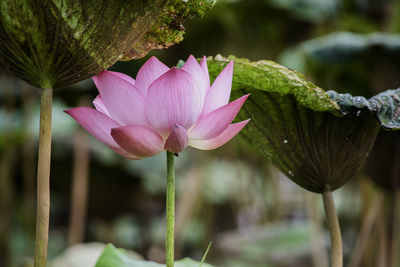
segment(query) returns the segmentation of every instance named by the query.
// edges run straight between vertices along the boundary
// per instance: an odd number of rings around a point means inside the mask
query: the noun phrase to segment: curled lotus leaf
[[[262,155],[268,159],[289,178],[302,187],[312,192],[321,193],[325,191],[332,191],[342,186],[359,171],[373,145],[380,128],[380,122],[377,118],[378,110],[361,106],[357,108],[358,100],[343,111],[341,105],[333,99],[323,90],[305,79],[303,75],[270,61],[251,62],[247,60],[233,57],[226,58],[219,56],[207,59],[211,75],[215,74],[231,60],[235,60],[232,97],[244,94],[250,93],[251,95],[239,114],[238,119],[251,118],[250,123],[242,130],[241,135]]]
[[[327,91],[327,93],[333,100],[337,102],[340,107],[343,114],[345,115],[355,108],[360,110],[365,108],[369,111],[375,113],[382,126],[388,129],[400,129],[400,88],[397,89],[385,91],[374,96],[367,100],[365,97],[359,96],[354,97],[349,94],[340,94],[334,91]]]
[[[368,100],[363,97],[353,97],[349,94],[339,94],[333,91],[327,92],[340,106],[345,115],[355,107],[360,110],[357,112],[363,112],[362,109],[367,109],[375,113],[382,126],[386,129],[392,131],[380,131],[378,135],[374,146],[370,153],[364,168],[368,176],[372,179],[374,183],[387,192],[394,192],[400,189],[400,166],[398,163],[400,159],[400,133],[397,131],[400,127],[400,88],[395,90],[388,90],[373,97]]]
[[[107,68],[117,61],[139,58],[147,54],[151,49],[159,49],[168,47],[182,40],[184,31],[182,24],[185,18],[193,16],[201,16],[214,4],[214,0],[194,0],[190,1],[170,0],[81,0],[77,1],[65,0],[44,0],[40,1],[24,0],[1,0],[0,5],[0,63],[6,66],[18,77],[37,87],[45,88],[66,86],[88,78]]]

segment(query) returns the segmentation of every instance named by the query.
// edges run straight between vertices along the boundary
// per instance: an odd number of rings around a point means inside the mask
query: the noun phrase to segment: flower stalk
[[[52,114],[52,102],[53,90],[50,88],[41,90],[40,113],[39,147],[38,158],[37,183],[37,206],[36,229],[35,252],[35,256],[34,267],[46,267],[47,257],[48,236],[49,226],[50,200],[50,169],[51,147],[51,136]]]
[[[328,191],[323,191],[322,195],[324,207],[327,219],[328,228],[330,233],[331,241],[331,267],[343,267],[343,258],[342,243],[341,232],[339,223],[333,199],[332,192]]]
[[[167,183],[166,206],[166,225],[167,223],[166,230],[166,267],[174,267],[174,239],[175,207],[175,182],[174,159],[174,153],[167,151]]]

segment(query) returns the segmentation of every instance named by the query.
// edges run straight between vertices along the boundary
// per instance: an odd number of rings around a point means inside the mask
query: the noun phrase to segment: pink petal
[[[136,84],[137,88],[141,91],[144,97],[146,97],[148,89],[153,81],[154,81],[170,69],[155,57],[153,56],[147,60],[139,70],[137,75],[136,78]]]
[[[204,100],[207,92],[210,86],[209,81],[208,72],[206,76],[202,68],[194,57],[191,54],[183,66],[182,69],[187,72],[194,77],[201,91],[203,102]]]
[[[110,71],[107,72],[111,73],[116,76],[132,84],[133,85],[135,85],[135,80],[130,76],[123,73],[116,72]]]
[[[178,124],[187,129],[192,126],[199,116],[201,112],[201,107],[202,103],[200,90],[194,78],[186,72],[180,69],[172,68],[172,69],[153,82],[148,91],[145,108],[148,122],[156,130],[163,134],[169,133],[174,126]]]
[[[210,85],[209,75],[207,63],[207,60],[205,56],[203,56],[202,61],[201,59],[200,65],[203,71],[203,72],[207,79],[207,84]]]
[[[248,123],[250,119],[244,121],[242,121],[228,126],[227,129],[218,136],[214,138],[206,140],[189,140],[189,146],[191,146],[198,149],[205,150],[210,150],[215,149],[223,145],[229,141]]]
[[[130,153],[138,157],[147,157],[152,156],[161,152],[164,148],[164,141],[162,137],[155,131],[145,126],[137,125],[122,126],[124,127],[114,128],[111,131],[111,135],[118,144],[124,149]]]
[[[116,75],[115,72],[104,71],[97,76],[94,76],[93,79],[101,95],[104,105],[112,118],[117,121],[122,125],[136,124],[143,125],[147,125],[147,124],[144,112],[144,105],[145,101],[144,97],[136,87],[131,83],[120,77],[120,75]]]
[[[215,80],[208,92],[205,101],[203,110],[202,115],[205,115],[214,110],[222,106],[227,104],[229,101],[231,90],[233,70],[233,61],[230,62],[221,72]]]
[[[111,129],[117,127],[121,127],[118,123],[104,114],[94,109],[85,107],[79,107],[66,110],[64,111],[75,119],[82,127],[97,139],[111,148],[115,151],[123,156],[136,159],[137,158],[130,155],[119,146],[114,140],[111,135]]]
[[[164,148],[169,151],[174,153],[178,153],[180,152],[187,146],[188,142],[188,137],[187,132],[185,128],[179,125],[175,125],[166,141]]]
[[[222,133],[226,129],[236,116],[243,104],[245,102],[249,95],[245,95],[240,98],[235,100],[228,104],[221,107],[202,117],[196,123],[189,131],[190,139],[210,139],[216,137]]]
[[[100,94],[92,101],[94,102],[92,102],[96,109],[97,110],[103,113],[109,117],[111,117],[111,116],[106,108],[102,99],[101,95]]]

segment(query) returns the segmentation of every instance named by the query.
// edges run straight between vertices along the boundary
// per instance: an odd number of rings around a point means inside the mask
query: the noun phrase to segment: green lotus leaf
[[[241,95],[250,93],[251,95],[237,117],[241,119],[251,118],[251,122],[241,131],[243,137],[260,153],[268,159],[289,178],[302,187],[310,191],[318,193],[335,190],[344,184],[360,170],[373,144],[380,127],[380,123],[377,119],[378,109],[363,107],[359,108],[355,105],[342,110],[341,106],[324,91],[305,79],[303,75],[270,61],[251,62],[247,60],[217,56],[208,59],[209,69],[214,78],[230,59],[235,60],[232,97],[236,98]]]
[[[130,60],[133,58],[137,58],[145,56],[151,49],[165,49],[183,40],[184,30],[183,22],[186,17],[202,17],[216,2],[216,0],[191,0],[187,1],[177,0],[169,0],[170,4],[166,6],[163,13],[158,18],[156,22],[142,38],[138,40],[138,41],[132,49],[125,54],[122,60]]]
[[[341,114],[340,109],[336,102],[331,99],[325,92],[325,91],[312,83],[306,80],[303,74],[289,69],[272,61],[263,60],[255,62],[250,62],[249,60],[232,56],[225,58],[218,54],[215,58],[209,57],[208,61],[210,77],[214,79],[230,60],[234,60],[234,70],[232,90],[244,89],[261,91],[283,95],[293,95],[301,105],[316,111],[328,111],[335,114]]]
[[[142,57],[150,50],[164,48],[182,40],[184,29],[181,22],[187,17],[201,15],[213,5],[214,1],[210,0],[195,0],[191,1],[171,0],[89,0],[85,1],[59,0],[45,0],[41,1],[23,0],[1,0],[0,5],[0,62],[8,67],[17,76],[35,86],[43,88],[65,86],[85,79],[107,68],[117,61]]]
[[[108,244],[104,249],[102,253],[95,266],[96,267],[164,267],[167,265],[153,262],[147,261],[138,260],[130,258],[124,250],[115,248],[112,244]],[[175,262],[174,267],[212,267],[212,265],[205,263],[201,263],[188,258],[185,258]]]

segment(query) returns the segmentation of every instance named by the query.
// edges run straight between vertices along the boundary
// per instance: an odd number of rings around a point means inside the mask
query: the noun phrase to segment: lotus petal
[[[189,130],[190,139],[210,139],[216,137],[222,133],[226,129],[236,116],[242,106],[248,97],[250,95],[245,95],[226,105],[215,110],[198,120],[194,126]]]
[[[233,68],[233,61],[229,61],[231,62],[223,69],[215,80],[208,92],[205,101],[203,109],[203,116],[225,105],[229,102],[231,91],[232,82]]]
[[[163,150],[164,142],[163,138],[155,131],[145,126],[137,125],[129,125],[111,129],[111,135],[113,139],[124,149],[133,155],[140,157],[147,157],[152,156],[157,154]]]
[[[117,127],[121,127],[118,123],[109,117],[102,113],[94,109],[86,107],[79,107],[66,110],[64,111],[75,119],[82,127],[97,139],[111,148],[118,153],[126,157],[131,158],[136,158],[128,153],[119,146],[110,135],[111,129]]]
[[[136,84],[137,88],[141,91],[142,95],[146,97],[148,89],[152,82],[154,82],[156,79],[169,70],[169,68],[163,63],[156,58],[157,57],[152,56],[151,58],[147,60],[143,66],[139,69],[136,79]]]
[[[93,79],[101,95],[104,104],[111,117],[117,121],[122,125],[128,125],[132,124],[147,125],[144,109],[145,100],[144,97],[138,89],[131,83],[109,71],[105,71],[96,76],[94,76]]]
[[[187,146],[188,142],[188,137],[187,132],[185,128],[179,125],[175,125],[167,139],[165,145],[165,149],[169,151],[174,153],[178,153],[180,152]]]
[[[244,121],[243,121],[229,125],[220,135],[211,139],[201,140],[190,140],[188,145],[198,149],[205,150],[212,150],[217,148],[223,145],[229,141],[241,131],[244,126],[251,120],[249,119]]]
[[[187,129],[195,123],[201,112],[201,105],[202,103],[200,90],[194,78],[186,72],[180,69],[172,68],[172,69],[153,82],[148,91],[146,102],[146,113],[149,124],[162,134],[167,134],[177,124],[178,124]]]

